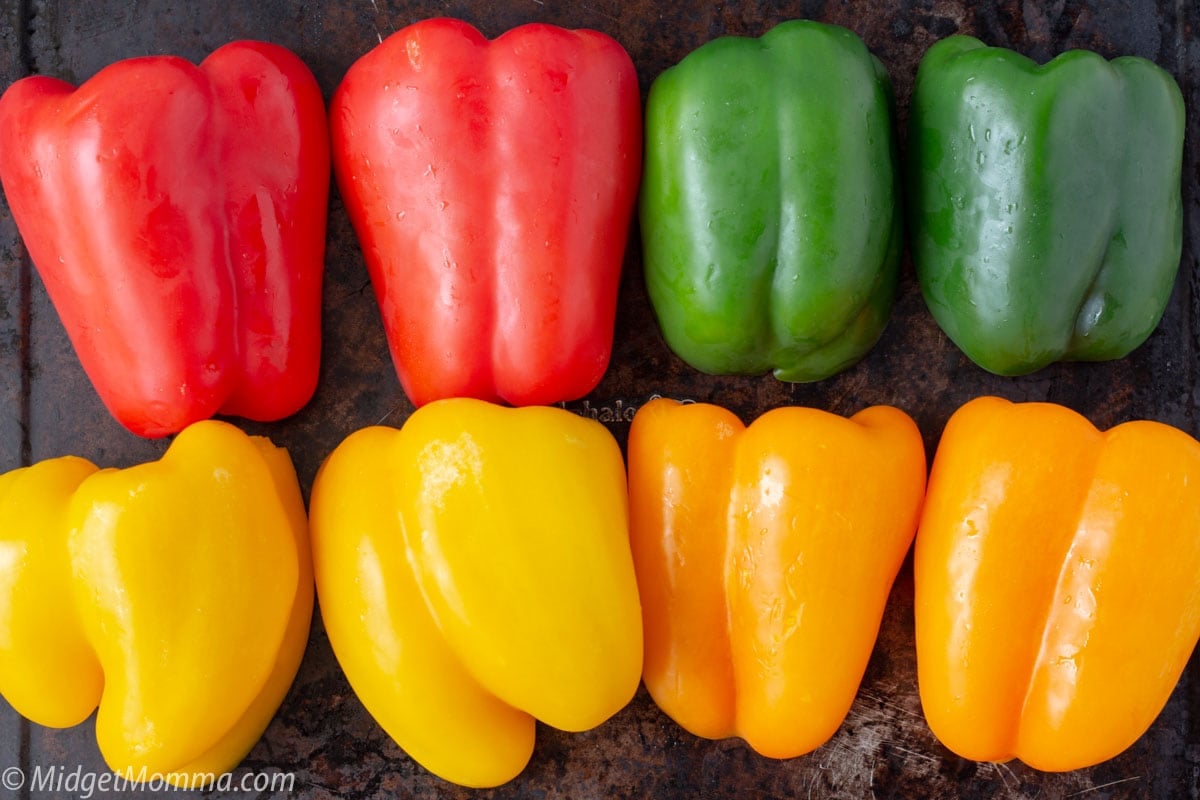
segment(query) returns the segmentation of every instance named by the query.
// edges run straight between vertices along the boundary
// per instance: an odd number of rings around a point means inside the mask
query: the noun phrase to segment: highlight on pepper
[[[1059,771],[1084,768],[1112,758],[1135,742],[1163,709],[1200,636],[1200,443],[1182,431],[1155,421],[1132,421],[1102,432],[1073,410],[1049,403],[1017,403],[988,396],[963,405],[948,421],[935,456],[914,557],[916,647],[920,697],[931,730],[945,746],[964,758],[997,762],[1017,758],[1037,769]]]
[[[637,587],[630,550],[624,463],[616,441],[601,424],[555,407],[506,408],[465,398],[435,401],[418,409],[401,428],[369,427],[350,435],[326,460],[315,479],[311,504],[314,563],[322,617],[331,645],[355,693],[387,733],[418,763],[446,780],[477,787],[500,785],[519,774],[532,756],[536,720],[564,730],[581,731],[600,725],[628,703],[638,686],[642,660],[642,632]]]
[[[925,451],[919,431],[909,415],[893,407],[873,406],[848,419],[812,408],[788,407],[771,410],[746,427],[733,413],[716,406],[655,399],[640,408],[631,426],[628,446],[632,544],[644,618],[644,682],[658,706],[686,730],[709,739],[739,736],[762,755],[784,759],[812,751],[833,736],[851,706],[876,640],[886,600],[915,533],[925,486]]]
[[[65,727],[80,723],[99,707],[95,728],[100,750],[111,770],[126,776],[165,776],[193,788],[198,775],[217,776],[234,768],[257,742],[290,687],[307,643],[313,605],[313,586],[305,509],[288,452],[223,422],[203,420],[180,433],[160,460],[124,469],[102,469],[73,455],[52,459],[0,475],[0,653],[0,693],[21,715],[42,726]]]

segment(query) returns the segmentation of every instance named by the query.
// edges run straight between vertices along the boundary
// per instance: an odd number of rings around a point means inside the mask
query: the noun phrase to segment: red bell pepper
[[[60,80],[38,75],[16,82],[0,97],[0,178],[19,229],[86,372],[113,415],[133,432],[147,436],[166,435],[219,412],[268,421],[287,416],[306,404],[316,386],[320,344],[320,303],[329,176],[329,147],[323,100],[313,75],[295,55],[280,46],[238,41],[218,49],[198,67],[177,57],[130,58],[103,69],[78,89]]]
[[[640,96],[634,67],[626,51],[610,37],[593,31],[570,31],[543,24],[524,25],[490,42],[466,22],[434,18],[400,30],[354,64],[335,93],[330,110],[335,176],[365,255],[401,384],[415,405],[450,396],[468,396],[526,406],[575,399],[592,390],[605,372],[611,349],[618,283],[641,167]]]

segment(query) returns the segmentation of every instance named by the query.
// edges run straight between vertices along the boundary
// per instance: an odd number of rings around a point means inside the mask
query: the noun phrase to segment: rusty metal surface
[[[629,411],[654,394],[717,402],[750,419],[775,405],[806,404],[847,414],[873,403],[892,403],[908,411],[922,428],[930,455],[948,415],[966,400],[981,394],[1064,403],[1105,427],[1133,418],[1157,419],[1200,435],[1196,367],[1200,351],[1200,169],[1200,17],[1194,0],[1008,2],[982,7],[949,0],[905,0],[887,5],[861,2],[685,3],[544,0],[413,2],[382,0],[217,4],[160,0],[3,0],[0,4],[0,84],[34,72],[80,82],[113,60],[150,53],[173,53],[198,61],[221,44],[240,37],[271,40],[295,50],[314,70],[327,99],[350,64],[393,30],[431,15],[460,16],[492,36],[523,22],[539,21],[605,31],[631,51],[644,92],[657,74],[703,43],[721,34],[760,34],[778,21],[802,16],[845,25],[859,33],[892,73],[902,125],[918,59],[934,40],[959,31],[1044,59],[1072,46],[1148,57],[1177,76],[1189,107],[1184,177],[1185,242],[1180,277],[1161,326],[1142,348],[1118,363],[1057,365],[1018,380],[994,377],[971,365],[939,331],[925,308],[906,260],[898,303],[882,340],[862,363],[819,385],[788,386],[769,378],[713,378],[697,374],[673,356],[661,341],[643,289],[639,249],[631,243],[623,280],[612,364],[603,382],[585,401],[568,406],[604,419],[623,444]],[[685,733],[657,710],[644,691],[609,723],[578,736],[540,727],[533,760],[518,780],[492,791],[473,792],[436,780],[408,759],[366,714],[341,673],[317,617],[299,675],[277,716],[237,774],[266,770],[295,773],[293,790],[263,796],[371,798],[725,798],[811,797],[1200,798],[1200,657],[1194,656],[1159,720],[1128,752],[1096,768],[1063,774],[1042,774],[1018,764],[979,764],[956,758],[937,743],[923,722],[917,694],[913,639],[911,567],[905,566],[894,588],[874,655],[848,719],[830,743],[808,756],[781,762],[760,758],[738,741],[708,742]],[[84,377],[40,282],[26,258],[5,204],[0,205],[0,470],[71,452],[118,467],[159,456],[166,444],[137,439],[109,418]],[[336,192],[330,206],[322,377],[315,398],[299,415],[276,424],[241,424],[290,448],[306,494],[320,461],[349,433],[373,422],[400,424],[411,410],[396,381],[359,250]],[[29,724],[0,702],[0,766],[103,769],[91,722],[61,732]],[[31,796],[28,784],[13,796]]]

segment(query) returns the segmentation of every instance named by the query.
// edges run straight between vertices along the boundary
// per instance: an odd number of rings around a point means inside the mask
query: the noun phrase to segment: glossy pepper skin
[[[198,66],[177,57],[137,57],[108,66],[78,88],[41,75],[17,81],[0,97],[0,180],[25,243],[84,368],[104,403],[119,421],[139,436],[163,436],[218,413],[272,421],[292,414],[306,403],[315,389],[320,351],[320,303],[330,167],[327,125],[320,89],[306,66],[293,53],[276,45],[244,41],[221,46]]]
[[[913,421],[897,408],[872,406],[849,419],[815,409],[792,407],[770,410],[746,428],[731,412],[715,406],[656,399],[640,408],[632,424],[628,447],[632,542],[644,617],[644,682],[658,706],[689,732],[709,738],[741,736],[759,753],[781,759],[818,748],[834,734],[849,710],[873,648],[890,588],[915,534],[925,483],[925,455],[921,437]]]
[[[491,42],[464,21],[431,18],[398,31],[352,66],[334,95],[330,111],[337,182],[364,253],[400,382],[414,405],[458,395],[518,405],[549,404],[581,397],[594,388],[607,368],[612,342],[618,284],[641,166],[640,94],[632,60],[616,41],[598,32],[534,24],[517,27]]]
[[[535,720],[572,732],[601,724],[630,700],[640,681],[642,643],[637,587],[630,553],[624,464],[617,444],[603,426],[557,407],[509,409],[466,398],[432,402],[412,415],[400,430],[372,426],[350,436],[327,458],[314,483],[311,512],[316,577],[324,624],[338,659],[358,697],[390,736],[421,765],[445,779],[470,786],[495,786],[514,778],[527,764],[533,748]]]
[[[705,44],[654,80],[647,102],[645,169],[639,206],[647,288],[664,337],[671,349],[693,367],[712,374],[757,374],[772,370],[781,381],[815,381],[839,372],[859,360],[877,340],[886,323],[896,288],[901,240],[891,86],[885,69],[851,30],[809,21],[781,23],[759,39],[724,37]]]
[[[1150,421],[1127,422],[1102,433],[1074,411],[1046,403],[1015,404],[991,396],[967,403],[949,419],[936,454],[915,549],[915,616],[920,696],[931,729],[948,748],[967,758],[994,762],[1017,758],[1038,769],[1059,771],[1087,767],[1119,754],[1144,732],[1165,704],[1200,636],[1200,443],[1173,427]]]
[[[979,366],[1002,375],[1026,374],[1059,360],[1095,361],[1122,358],[1143,342],[1157,326],[1170,295],[1180,261],[1182,234],[1181,182],[1184,112],[1182,94],[1171,75],[1144,58],[1124,57],[1108,61],[1093,52],[1067,51],[1042,67],[1010,50],[987,47],[973,37],[955,36],[936,43],[921,61],[913,93],[908,141],[911,247],[920,285],[933,316],[952,341]]]
[[[313,583],[304,506],[288,452],[221,422],[204,420],[180,433],[161,460],[119,470],[99,470],[87,460],[66,455],[0,475],[0,692],[17,711],[36,723],[57,727],[78,724],[99,707],[95,728],[101,753],[113,771],[130,776],[161,774],[194,786],[192,775],[228,773],[258,741],[290,686],[307,642],[313,602]]]

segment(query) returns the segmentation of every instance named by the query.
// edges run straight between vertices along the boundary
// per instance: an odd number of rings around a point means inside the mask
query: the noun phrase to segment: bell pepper
[[[173,56],[133,58],[108,66],[78,88],[43,75],[13,83],[0,100],[0,180],[27,248],[83,366],[103,402],[122,424],[141,436],[163,436],[219,412],[264,421],[289,416],[305,404],[314,392],[318,374],[322,272],[330,166],[324,102],[314,77],[296,56],[278,45],[243,41],[221,46],[198,66]]]
[[[290,686],[307,642],[312,609],[313,585],[304,506],[288,452],[221,422],[204,420],[180,433],[160,461],[120,470],[99,470],[90,461],[68,455],[0,475],[0,692],[17,711],[36,723],[57,727],[77,725],[99,707],[95,730],[102,755],[113,770],[134,780],[160,776],[185,787],[231,770],[257,742]]]
[[[654,80],[647,100],[645,168],[640,205],[646,286],[667,345],[692,367],[713,374],[758,374],[771,370],[784,381],[815,381],[842,371],[860,359],[878,339],[888,318],[897,283],[901,232],[890,80],[885,69],[851,30],[809,21],[782,22],[759,39],[723,36],[697,49]]]
[[[1200,635],[1200,443],[1172,426],[1150,421],[1127,422],[1102,433],[1080,415],[1061,406],[984,397],[966,404],[949,419],[935,456],[914,558],[916,644],[920,696],[930,728],[947,747],[966,758],[999,762],[1016,757],[1037,769],[1058,771],[1088,767],[1116,755],[1136,741],[1163,708]]]
[[[916,532],[925,485],[925,453],[920,433],[909,416],[893,407],[871,407],[847,419],[815,409],[792,407],[771,410],[746,427],[730,412],[716,406],[656,399],[639,409],[632,424],[628,444],[632,544],[644,621],[644,683],[658,706],[685,729],[705,738],[741,737],[762,755],[786,759],[815,749],[832,737],[850,708],[873,648],[889,592]]]
[[[435,401],[414,412],[401,429],[370,427],[350,435],[324,462],[313,485],[311,509],[315,572],[323,621],[334,651],[354,691],[387,733],[422,766],[448,780],[470,786],[495,786],[516,777],[531,757],[536,719],[563,730],[580,731],[597,726],[628,703],[639,684],[642,644],[637,588],[629,546],[624,464],[617,443],[601,424],[556,407],[503,408],[472,398]]]
[[[1010,50],[986,46],[972,37],[954,36],[934,44],[920,64],[912,97],[908,147],[912,250],[918,279],[930,311],[947,336],[977,365],[1000,375],[1025,375],[1058,360],[1096,361],[1122,358],[1142,343],[1157,326],[1173,288],[1180,261],[1182,236],[1181,175],[1185,108],[1178,85],[1169,74],[1145,58],[1123,57],[1108,61],[1091,51],[1068,51],[1042,66]]]
[[[521,25],[490,42],[466,22],[431,18],[394,33],[350,68],[335,94],[330,109],[336,179],[367,262],[399,380],[414,405],[459,395],[520,405],[549,404],[579,398],[594,389],[607,367],[612,344],[618,284],[641,166],[640,92],[631,58],[614,39],[592,30],[570,31],[544,24]]]

